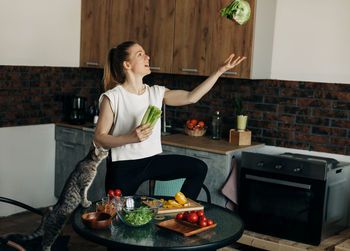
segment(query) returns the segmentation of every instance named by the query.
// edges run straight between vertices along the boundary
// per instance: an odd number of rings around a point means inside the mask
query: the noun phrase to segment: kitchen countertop
[[[180,147],[203,151],[211,152],[221,154],[227,154],[252,148],[261,147],[265,145],[261,143],[253,143],[247,146],[242,146],[234,145],[225,140],[214,140],[209,137],[205,136],[198,137],[190,136],[183,134],[170,134],[172,135],[162,136],[162,144]]]
[[[253,143],[247,146],[242,146],[234,145],[228,142],[228,140],[214,140],[207,136],[193,137],[195,136],[189,136],[183,133],[179,133],[175,134],[172,134],[160,137],[162,144],[173,146],[186,148],[195,150],[204,151],[220,154],[227,154],[245,150],[247,149],[261,147],[265,145],[261,143]],[[81,125],[75,125],[67,123],[61,122],[60,123],[56,123],[56,125],[61,126],[87,131],[94,132],[94,123],[88,123]]]

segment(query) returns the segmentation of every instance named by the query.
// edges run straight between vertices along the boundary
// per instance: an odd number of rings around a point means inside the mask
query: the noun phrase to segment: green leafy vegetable
[[[125,210],[125,214],[124,219],[129,224],[137,226],[138,225],[142,225],[147,223],[152,219],[153,213],[149,208],[145,207],[140,207],[134,210]]]
[[[156,107],[151,105],[149,105],[148,108],[145,113],[142,119],[141,124],[142,125],[149,123],[150,123],[150,126],[154,126],[159,118],[160,118],[162,111]]]
[[[229,5],[225,8],[220,11],[222,17],[226,17],[231,20],[233,19],[238,23],[241,25],[245,24],[249,19],[250,17],[251,11],[249,3],[243,0],[235,0]]]

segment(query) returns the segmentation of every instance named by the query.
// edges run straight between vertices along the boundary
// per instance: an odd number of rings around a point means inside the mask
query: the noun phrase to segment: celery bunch
[[[142,125],[149,123],[150,123],[150,126],[154,126],[159,118],[160,118],[162,111],[156,107],[151,105],[149,105],[147,110],[144,115],[142,119],[141,124]]]

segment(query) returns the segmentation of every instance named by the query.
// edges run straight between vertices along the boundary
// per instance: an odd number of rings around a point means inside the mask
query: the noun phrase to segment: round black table
[[[82,214],[90,210],[80,207],[76,209],[73,215],[73,229],[81,236],[90,241],[106,246],[110,250],[215,250],[223,247],[232,244],[241,237],[244,228],[243,223],[239,216],[235,213],[225,208],[212,204],[200,201],[199,203],[204,206],[204,211],[206,216],[214,221],[217,225],[216,227],[185,238],[182,234],[166,229],[158,227],[155,223],[169,219],[174,218],[174,216],[165,216],[165,219],[160,220],[154,219],[149,223],[142,227],[135,228],[124,225],[121,221],[115,221],[108,227],[104,229],[100,229],[96,230],[87,228],[82,222],[81,218]]]

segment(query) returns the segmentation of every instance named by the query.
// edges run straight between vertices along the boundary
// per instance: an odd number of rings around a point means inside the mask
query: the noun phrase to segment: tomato
[[[198,120],[194,119],[192,119],[191,122],[194,126],[197,125]]]
[[[188,220],[189,213],[188,212],[184,212],[183,215],[183,220]]]
[[[204,212],[201,210],[200,209],[197,213],[197,214],[199,217],[203,217],[204,216]]]
[[[206,124],[202,121],[199,121],[198,124],[202,129],[205,125]]]
[[[176,215],[176,219],[181,220],[183,220],[184,214],[183,213],[179,213]]]
[[[193,222],[194,222],[194,223],[198,221],[198,216],[195,212],[191,212],[188,217],[188,221]]]
[[[201,128],[197,125],[193,128],[195,131],[200,129]]]
[[[114,191],[113,190],[109,190],[108,193],[109,196],[112,197],[114,196]]]
[[[188,125],[187,123],[187,127],[190,129],[191,129],[195,126],[194,125],[193,123],[189,123]]]
[[[114,193],[115,196],[119,197],[123,194],[122,193],[120,189],[116,189]]]
[[[205,216],[203,216],[199,219],[202,220],[207,221],[207,217]]]
[[[207,221],[201,220],[199,223],[200,226],[202,227],[206,227],[207,225]]]
[[[209,219],[207,221],[207,225],[209,226],[214,224],[213,220]]]
[[[187,125],[192,121],[188,120],[186,121],[186,125]]]

